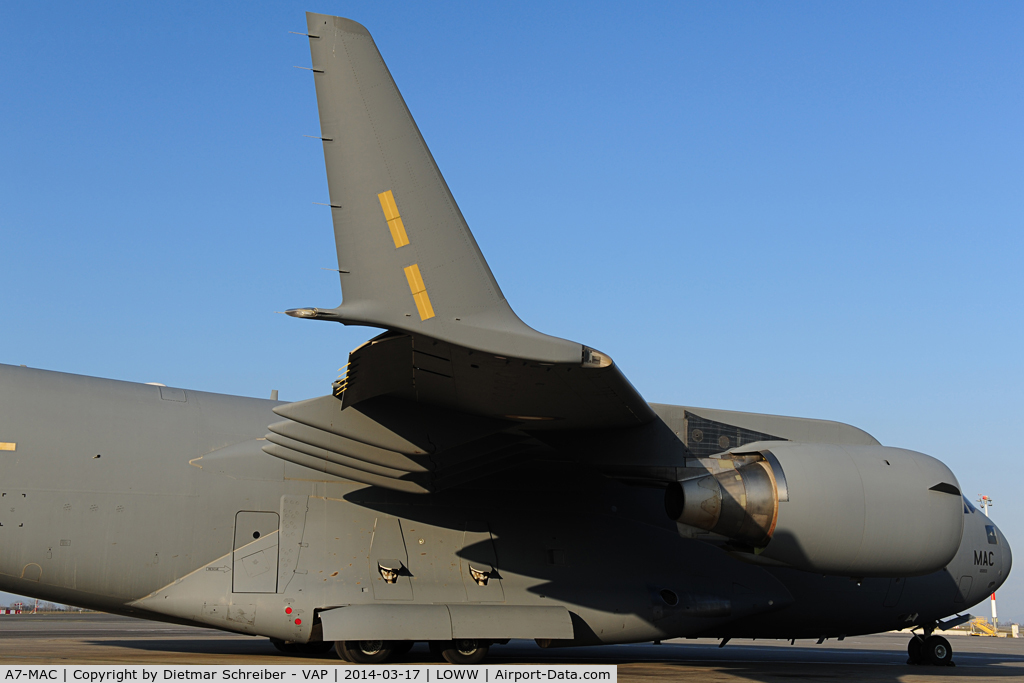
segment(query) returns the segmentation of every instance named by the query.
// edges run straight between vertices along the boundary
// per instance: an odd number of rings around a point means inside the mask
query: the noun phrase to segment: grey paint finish
[[[536,606],[524,607],[511,607],[480,605],[449,605],[448,609],[451,616],[453,638],[485,638],[502,639],[506,638],[571,639],[574,633],[571,618],[567,608],[560,606],[540,607]]]
[[[391,604],[371,606],[356,605],[325,611],[321,616],[325,640],[391,639],[396,640],[449,640],[453,638],[480,638],[497,639],[518,638],[571,639],[573,635],[572,621],[567,608],[559,606],[540,606],[514,607],[479,605],[402,605]]]
[[[465,414],[487,417],[494,431],[515,423],[531,431],[629,427],[652,421],[655,416],[650,407],[606,355],[589,350],[586,362],[552,363],[518,357],[514,354],[492,355],[475,348],[444,342],[422,334],[400,335],[386,332],[350,353],[346,377],[335,384],[335,396],[341,398],[344,409],[368,405],[385,397],[415,402]]]
[[[241,511],[236,514],[232,574],[232,593],[277,593],[279,550],[279,515],[275,512]]]
[[[302,424],[382,450],[400,453],[409,456],[426,454],[424,448],[405,439],[374,420],[360,411],[344,411],[340,402],[332,396],[325,396],[294,403],[276,406],[273,412]],[[370,456],[375,462],[380,459],[375,456]]]
[[[373,41],[364,27],[348,19],[307,13],[310,44],[334,223],[344,303],[320,317],[353,324],[414,331],[495,353],[551,362],[580,362],[581,345],[536,332],[521,322],[507,303]],[[436,315],[421,321],[403,269],[417,263]],[[377,195],[392,190],[409,242],[397,248]]]
[[[990,522],[982,513],[972,510],[964,513],[964,535],[958,554],[944,569],[926,576],[900,579],[901,589],[894,590],[895,579],[878,578],[853,581],[846,577],[827,577],[812,573],[779,568],[769,570],[790,588],[795,598],[793,603],[769,617],[757,616],[731,623],[728,630],[710,630],[701,635],[748,637],[770,630],[779,631],[778,624],[785,624],[790,638],[850,635],[880,631],[879,624],[888,624],[894,629],[941,619],[958,612],[965,612],[988,597],[1005,579],[1011,569],[1012,556],[1003,536],[999,532],[997,546],[991,546],[983,535]],[[974,561],[980,552],[993,552],[994,563],[985,566]]]
[[[646,404],[607,357],[530,330],[509,310],[365,29],[347,20],[309,15],[332,204],[346,304],[322,318],[391,328],[357,357],[366,363],[337,394],[292,404],[0,366],[0,589],[114,612],[302,642],[321,637],[414,639],[534,637],[554,646],[633,642],[691,635],[779,638],[848,635],[923,624],[968,608],[1004,582],[1012,564],[1010,549],[996,527],[955,496],[956,480],[944,465],[920,453],[883,447],[856,427],[823,421]],[[665,487],[710,476],[725,483],[740,467],[761,468],[760,487],[720,486],[732,511],[749,512],[747,493],[765,496],[776,519],[758,548],[722,525],[722,535],[675,525],[663,508]],[[416,321],[403,268],[419,264],[437,315]],[[376,195],[392,189],[411,243],[396,247]],[[517,411],[570,402],[563,415],[491,414],[515,405]],[[531,379],[565,372],[558,390],[527,389]]]
[[[378,639],[387,640],[401,640],[438,641],[451,640],[453,636],[451,620],[448,609],[445,605],[355,605],[326,611],[321,615],[324,639],[333,641]]]
[[[295,640],[308,639],[315,609],[348,604],[374,604],[371,548],[378,518],[392,519],[405,545],[413,604],[472,602],[466,566],[495,563],[506,605],[563,605],[578,617],[572,642],[623,642],[708,632],[801,602],[815,604],[834,591],[828,584],[808,596],[806,586],[818,582],[814,574],[750,565],[705,542],[680,538],[671,526],[660,527],[660,491],[628,488],[577,470],[544,469],[542,476],[503,477],[469,491],[438,496],[415,505],[349,482],[321,478],[309,469],[284,467],[262,452],[255,437],[273,417],[270,402],[189,392],[190,402],[215,407],[206,417],[222,426],[214,433],[198,428],[192,415],[178,411],[168,425],[164,404],[153,387],[0,366],[0,431],[19,446],[0,460],[0,475],[8,495],[25,492],[29,506],[23,516],[33,533],[18,535],[17,527],[1,527],[0,583],[4,589],[111,610],[199,623],[219,628]],[[232,557],[237,512],[276,510],[281,518],[278,594],[232,594]],[[153,401],[135,416],[181,437],[134,453],[129,467],[111,468],[92,484],[88,468],[101,464],[90,456],[79,458],[85,424],[107,422],[148,395]],[[884,590],[875,605],[869,598],[838,607],[815,627],[834,634],[893,628],[897,615],[883,609]],[[954,605],[952,590],[913,595],[911,578],[899,605],[911,599],[915,613],[945,616],[988,594],[970,595]],[[807,615],[784,619],[781,612],[758,628],[762,638],[800,632]],[[86,517],[51,526],[50,518],[63,514],[63,501],[85,510],[97,504],[95,522]],[[998,583],[1009,569],[1009,550],[1004,543],[996,548],[998,565],[989,570]],[[960,552],[970,558],[973,544],[986,543],[984,531],[966,529]],[[68,426],[58,440],[33,415]],[[73,468],[76,475],[53,487],[50,472]],[[486,519],[493,548],[479,542],[485,533],[475,520]],[[658,597],[667,588],[680,598],[674,607]],[[403,559],[400,545],[392,545],[383,559]],[[141,496],[130,492],[139,478],[148,480]],[[93,409],[81,419],[76,406],[89,401]],[[68,402],[56,410],[51,388]],[[218,448],[233,429],[237,444]],[[127,512],[134,522],[127,527],[117,520]],[[921,579],[941,583],[944,571]],[[69,547],[56,545],[64,535],[73,541]],[[104,457],[118,458],[118,449],[107,449]],[[41,575],[22,574],[38,565]],[[853,582],[839,576],[840,587]]]
[[[684,413],[689,412],[708,419],[755,431],[769,433],[783,439],[807,443],[822,443],[860,445],[881,445],[874,437],[854,426],[832,421],[771,415],[705,408],[674,406],[662,404],[651,404],[652,409],[667,423],[682,440],[687,441],[686,417]]]
[[[269,425],[270,431],[285,437],[305,443],[353,459],[360,460],[369,465],[380,466],[406,472],[421,472],[430,471],[431,467],[429,460],[420,458],[416,459],[400,453],[372,446],[345,438],[320,429],[312,428],[290,420],[286,420]]]
[[[961,545],[964,503],[960,496],[929,489],[936,484],[947,483],[960,487],[951,470],[934,458],[905,449],[863,446],[760,442],[776,456],[786,474],[790,499],[779,504],[779,517],[774,536],[761,556],[811,571],[852,576],[911,576],[927,574],[951,561]]]

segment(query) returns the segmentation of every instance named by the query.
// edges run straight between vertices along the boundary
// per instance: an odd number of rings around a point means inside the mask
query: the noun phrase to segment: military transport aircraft
[[[112,612],[270,637],[286,653],[336,652],[350,662],[386,662],[422,641],[451,663],[479,662],[492,644],[527,637],[546,647],[651,641],[676,637],[820,639],[914,627],[910,662],[948,664],[953,650],[934,630],[999,588],[1011,569],[1011,552],[1000,530],[966,501],[951,470],[926,454],[884,446],[862,430],[836,422],[646,403],[606,353],[533,330],[510,309],[366,28],[346,18],[306,15],[344,303],[335,308],[297,308],[289,315],[384,330],[349,354],[346,375],[323,397],[284,403],[0,365],[0,590]]]

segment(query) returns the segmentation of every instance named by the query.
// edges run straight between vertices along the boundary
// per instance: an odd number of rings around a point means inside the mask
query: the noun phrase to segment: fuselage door
[[[275,512],[249,511],[241,511],[236,514],[233,553],[232,589],[236,593],[273,593],[277,592],[278,572],[279,530],[279,515]]]
[[[899,602],[908,579],[904,577],[891,579],[887,591],[883,604],[886,607],[895,607]]]
[[[965,575],[960,578],[954,598],[954,603],[965,603],[970,595],[973,581],[973,577],[969,575]]]

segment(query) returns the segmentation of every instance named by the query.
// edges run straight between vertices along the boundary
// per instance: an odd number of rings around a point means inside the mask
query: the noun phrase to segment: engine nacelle
[[[943,463],[922,453],[890,447],[798,443],[777,441],[752,444],[724,453],[714,472],[670,485],[666,495],[666,512],[676,521],[725,536],[763,558],[817,573],[865,577],[872,576],[895,577],[923,575],[943,568],[957,554],[963,530],[963,504],[957,479]]]

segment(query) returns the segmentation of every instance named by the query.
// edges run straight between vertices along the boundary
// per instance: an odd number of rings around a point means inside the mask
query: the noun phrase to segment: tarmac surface
[[[732,641],[723,649],[710,640],[673,640],[665,643],[543,650],[530,641],[513,641],[507,645],[493,647],[485,664],[617,664],[619,681],[749,681],[777,683],[794,681],[867,681],[912,683],[955,680],[1024,682],[1024,639],[950,636],[956,667],[907,666],[905,634],[882,634],[816,644],[812,641],[798,641],[796,645],[778,641]],[[41,664],[339,664],[332,656],[316,659],[281,655],[266,639],[198,628],[138,620],[103,614],[75,614],[71,615],[0,615],[0,666],[33,666]],[[435,663],[426,648],[419,644],[401,663]]]

